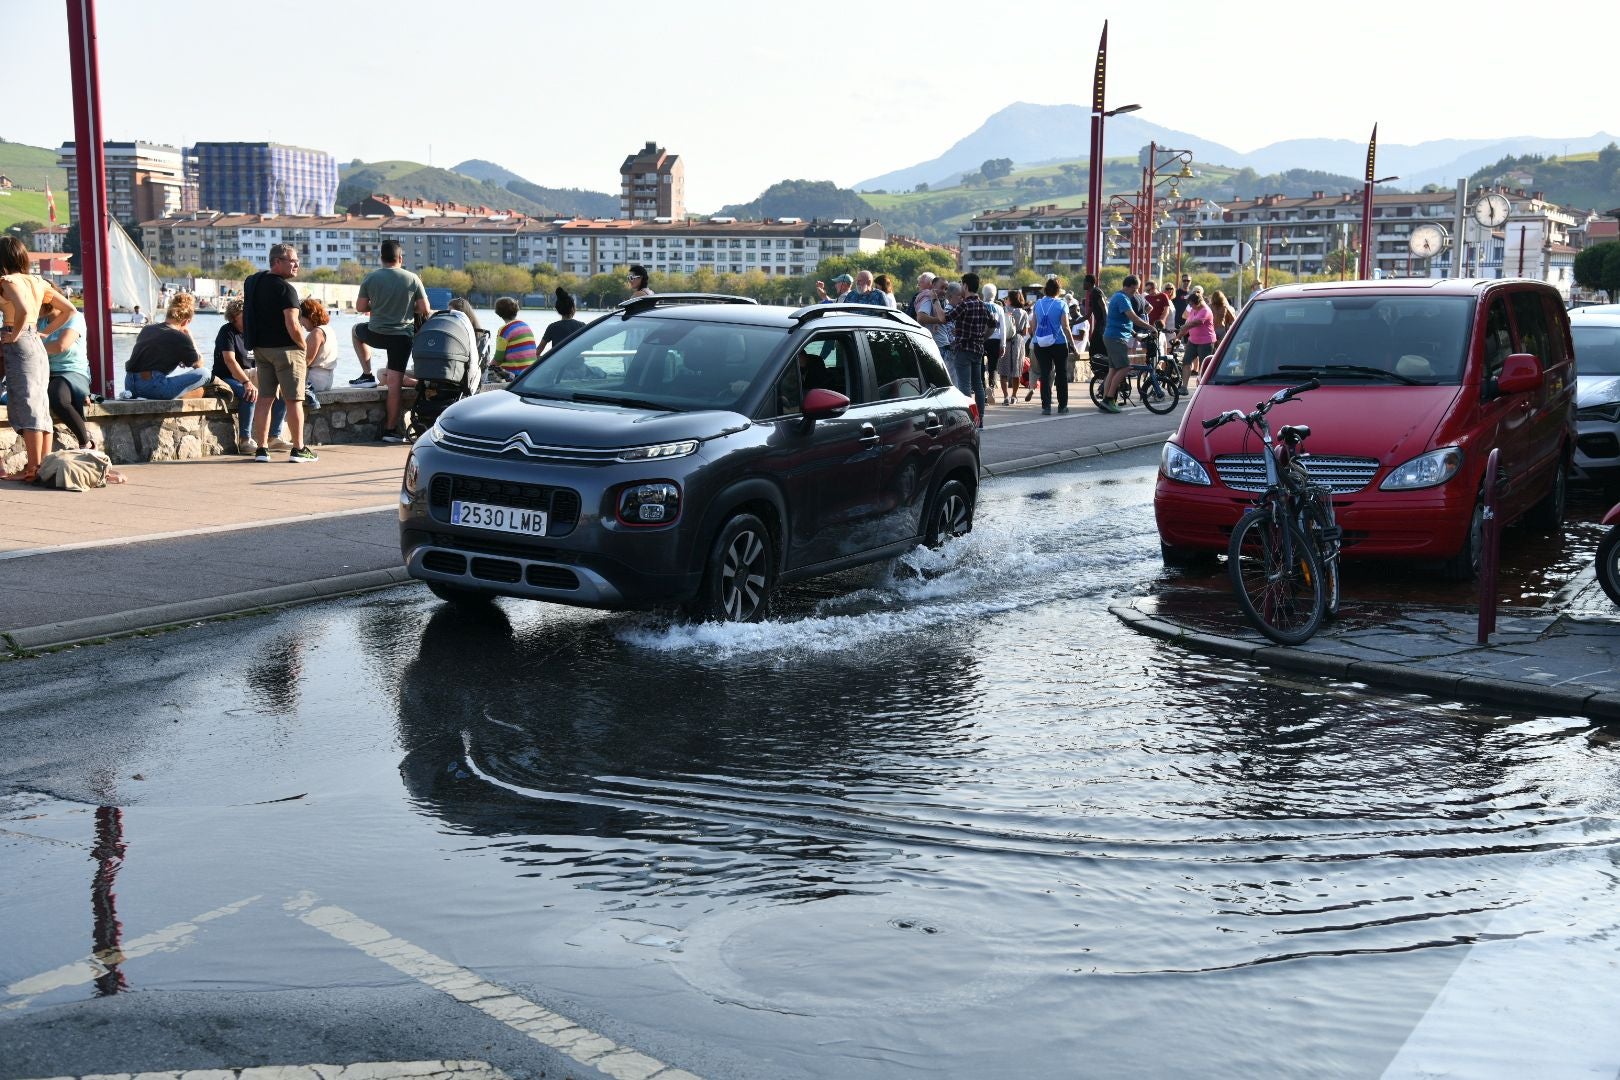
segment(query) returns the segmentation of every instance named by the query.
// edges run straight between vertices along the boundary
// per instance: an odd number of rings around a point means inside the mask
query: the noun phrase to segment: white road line
[[[301,921],[470,1006],[549,1047],[618,1080],[699,1080],[693,1074],[671,1067],[658,1060],[619,1044],[535,1003],[428,952],[343,909],[329,905],[317,907],[318,898],[307,892],[288,901],[285,907]]]
[[[0,561],[42,555],[117,546],[153,541],[185,538],[351,516],[377,513],[397,509],[397,502],[392,501],[384,504],[342,510],[310,513],[295,516],[132,536],[101,539],[37,548],[0,551]]]
[[[5,1003],[0,1009],[14,1010],[25,1006],[39,994],[71,986],[89,983],[105,975],[118,964],[159,952],[175,951],[191,943],[194,935],[202,924],[236,913],[261,897],[253,896],[125,942],[120,949],[92,955],[50,971],[15,982],[6,987],[7,995],[24,996],[24,1000]]]
[[[153,1071],[138,1073],[98,1073],[79,1078],[56,1077],[49,1080],[393,1080],[397,1078],[416,1078],[420,1080],[511,1080],[505,1072],[485,1062],[470,1060],[439,1060],[408,1062],[363,1062],[346,1065],[319,1064],[177,1071]]]

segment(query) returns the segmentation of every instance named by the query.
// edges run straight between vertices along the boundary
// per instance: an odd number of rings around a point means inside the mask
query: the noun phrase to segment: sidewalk
[[[1510,710],[1611,721],[1620,720],[1620,611],[1606,598],[1588,567],[1542,609],[1499,609],[1497,628],[1486,646],[1477,644],[1477,610],[1459,607],[1442,608],[1400,604],[1358,604],[1299,647],[1276,646],[1248,626],[1229,591],[1169,586],[1155,594],[1112,605],[1110,610],[1132,629],[1192,649],[1283,669],[1363,683],[1385,691],[1426,693],[1447,700],[1475,700]]]
[[[408,447],[376,444],[322,445],[318,463],[291,465],[283,452],[264,465],[239,456],[119,466],[130,482],[80,494],[0,482],[0,656],[394,585],[408,580],[401,566],[397,534],[398,486]],[[1038,402],[989,408],[981,458],[987,476],[1161,442],[1174,428],[1180,412],[1158,417],[1140,408],[1115,417],[1095,410],[1081,387],[1068,415],[1043,417]]]

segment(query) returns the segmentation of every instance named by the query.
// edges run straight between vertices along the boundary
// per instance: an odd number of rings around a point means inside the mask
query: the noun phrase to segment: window
[[[1484,375],[1487,380],[1500,376],[1506,357],[1513,351],[1506,305],[1499,295],[1491,304],[1486,321],[1484,349]]]
[[[777,381],[774,395],[762,406],[768,416],[789,416],[801,414],[802,394],[799,363],[790,363]]]
[[[845,395],[853,401],[858,399],[852,389],[851,374],[855,367],[854,360],[855,355],[853,334],[848,331],[814,337],[801,348],[798,355],[803,389],[807,392],[812,389],[828,389]]]
[[[892,400],[921,396],[923,385],[915,352],[910,342],[910,335],[900,330],[866,331],[866,336],[873,363],[874,400]]]
[[[1535,355],[1545,366],[1555,363],[1545,306],[1539,293],[1526,290],[1511,293],[1510,301],[1518,331],[1519,351]]]

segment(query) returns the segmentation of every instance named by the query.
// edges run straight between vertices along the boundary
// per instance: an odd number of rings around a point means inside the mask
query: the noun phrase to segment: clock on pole
[[[1447,233],[1440,225],[1433,223],[1423,223],[1414,227],[1409,235],[1408,244],[1410,252],[1416,257],[1431,258],[1444,250],[1447,244]]]
[[[1474,219],[1482,226],[1489,229],[1497,228],[1505,223],[1511,211],[1511,205],[1505,196],[1493,192],[1481,196],[1475,203],[1473,209]]]

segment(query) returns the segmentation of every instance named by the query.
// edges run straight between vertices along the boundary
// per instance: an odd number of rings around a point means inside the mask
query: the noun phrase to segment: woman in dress
[[[1215,322],[1212,307],[1204,302],[1203,286],[1194,286],[1182,317],[1182,324],[1175,334],[1187,343],[1183,381],[1200,376],[1204,359],[1212,355],[1216,338]]]
[[[0,479],[35,482],[54,427],[49,410],[48,387],[50,375],[48,354],[39,330],[40,314],[47,301],[55,315],[45,326],[52,335],[66,325],[74,308],[55,286],[33,274],[28,249],[17,236],[0,236],[0,353],[4,358],[8,390],[8,415],[11,426],[22,434],[26,457],[25,467],[15,474],[0,473]]]
[[[1020,289],[1009,290],[1006,302],[1007,329],[1006,347],[1002,354],[997,368],[1002,394],[1002,405],[1012,405],[1016,403],[1020,376],[1022,375],[1030,317],[1023,293]]]

